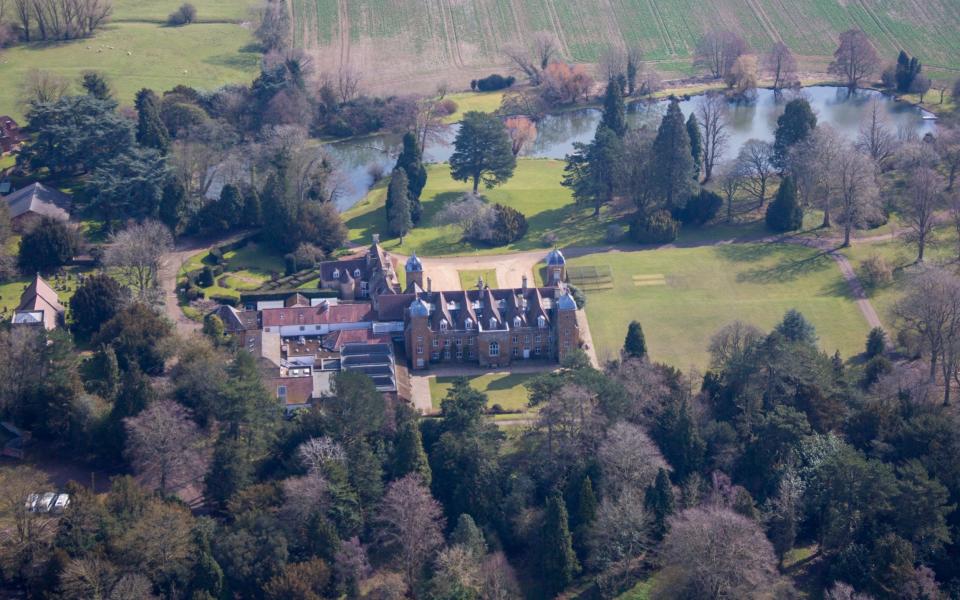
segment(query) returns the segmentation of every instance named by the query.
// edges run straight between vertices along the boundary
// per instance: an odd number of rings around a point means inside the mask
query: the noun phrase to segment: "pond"
[[[723,159],[735,157],[744,143],[750,139],[773,140],[777,119],[783,113],[785,102],[799,94],[808,99],[818,117],[818,123],[827,123],[850,140],[856,138],[862,120],[871,100],[876,99],[880,102],[889,125],[894,132],[913,133],[922,136],[935,128],[931,113],[872,90],[861,90],[852,95],[844,88],[825,86],[811,86],[778,98],[770,89],[759,89],[754,100],[728,103],[729,141]],[[379,135],[328,144],[327,148],[338,164],[346,184],[337,202],[339,210],[346,210],[364,197],[374,181],[370,169],[390,173],[400,149],[400,136]],[[537,124],[538,138],[522,153],[523,157],[562,159],[573,150],[573,143],[591,141],[602,114],[596,108],[585,108],[548,115]],[[628,121],[635,126],[650,124],[655,126],[666,108],[667,101],[633,103],[628,106]],[[424,153],[426,162],[443,162],[449,159],[458,125],[452,125],[447,128],[442,141],[429,144]],[[685,117],[697,108],[703,97],[695,96],[681,101],[680,105]]]

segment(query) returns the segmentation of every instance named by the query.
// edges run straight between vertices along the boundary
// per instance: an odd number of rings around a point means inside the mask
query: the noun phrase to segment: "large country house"
[[[405,261],[406,289],[401,289],[392,259],[376,240],[362,255],[320,264],[319,292],[295,292],[285,296],[246,295],[240,309],[222,306],[215,312],[240,345],[258,357],[267,375],[267,384],[289,408],[305,405],[329,391],[332,374],[344,370],[359,370],[371,376],[380,391],[391,395],[399,392],[397,360],[408,370],[426,370],[433,364],[463,364],[495,369],[527,361],[558,362],[581,344],[574,299],[565,286],[565,257],[556,249],[547,256],[546,278],[552,285],[541,287],[530,286],[525,276],[520,288],[495,289],[480,285],[474,290],[434,290],[419,258],[414,254]]]

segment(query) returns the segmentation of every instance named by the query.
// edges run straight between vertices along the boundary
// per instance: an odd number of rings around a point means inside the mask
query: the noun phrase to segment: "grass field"
[[[495,111],[500,107],[504,93],[500,91],[496,92],[482,92],[478,93],[470,92],[457,93],[448,95],[447,97],[457,103],[457,111],[444,119],[445,123],[455,123],[460,121],[466,112],[475,111],[490,113]]]
[[[488,408],[498,403],[504,410],[517,411],[526,411],[528,398],[525,383],[537,376],[537,374],[517,373],[513,374],[500,372],[470,377],[470,383],[473,388],[488,395]],[[452,385],[455,378],[451,377],[431,377],[430,386],[432,404],[434,411],[439,411],[441,402]]]
[[[342,215],[350,231],[350,240],[360,244],[368,244],[373,233],[380,233],[387,250],[396,249],[405,253],[414,251],[423,256],[484,253],[499,254],[548,247],[542,236],[547,232],[553,232],[563,244],[589,245],[601,242],[610,219],[605,213],[599,220],[592,217],[592,209],[575,207],[569,190],[560,186],[564,162],[552,160],[520,160],[513,178],[505,185],[483,192],[488,199],[517,209],[526,216],[530,228],[525,237],[507,246],[496,248],[479,247],[460,241],[460,233],[455,227],[431,227],[432,219],[445,203],[457,199],[470,190],[470,184],[452,181],[447,164],[428,165],[428,181],[421,198],[423,213],[421,224],[406,236],[402,248],[398,246],[398,239],[388,239],[385,214],[383,209],[386,193],[385,183],[376,187],[359,203]]]
[[[183,0],[114,0],[113,5],[114,10],[112,20],[116,22],[123,21],[155,21],[159,23],[164,23],[168,15],[174,11],[183,4]],[[245,21],[251,18],[251,10],[255,9],[259,3],[254,0],[195,0],[191,2],[197,9],[197,22],[232,22],[237,23]]]
[[[832,259],[808,248],[782,244],[738,244],[724,246],[615,253],[580,257],[568,261],[569,267],[608,266],[612,273],[612,289],[588,292],[586,309],[594,342],[601,359],[614,356],[622,346],[628,323],[636,319],[643,325],[651,358],[685,369],[693,366],[703,369],[708,363],[707,345],[711,336],[726,323],[740,318],[766,330],[777,324],[788,309],[797,308],[817,327],[821,348],[831,354],[838,349],[845,358],[860,352],[869,327],[849,295],[848,289]]]
[[[462,270],[458,272],[461,285],[461,289],[466,290],[476,289],[477,285],[478,279],[482,279],[486,285],[492,288],[496,288],[500,287],[497,280],[496,271],[491,268],[486,270]]]
[[[589,0],[478,0],[427,2],[371,0],[294,0],[293,5],[297,44],[319,48],[322,58],[361,62],[376,75],[391,77],[401,84],[410,74],[474,71],[503,65],[502,47],[515,42],[529,42],[534,31],[549,31],[557,34],[563,55],[576,61],[595,62],[608,45],[636,45],[663,71],[689,70],[689,59],[699,37],[707,30],[720,28],[738,31],[754,49],[763,50],[781,39],[799,55],[818,58],[822,64],[834,51],[839,33],[854,26],[865,30],[883,55],[893,59],[901,47],[929,66],[960,67],[960,5],[954,0],[798,0],[790,3],[779,0],[628,0],[600,3]]]
[[[160,92],[182,83],[208,91],[228,83],[248,83],[256,76],[261,56],[248,29],[235,24],[220,23],[197,24],[176,28],[141,22],[126,22],[110,24],[94,38],[51,44],[22,45],[5,50],[0,58],[0,80],[6,83],[0,87],[0,114],[9,114],[22,120],[23,112],[20,102],[20,83],[27,72],[33,69],[42,69],[76,81],[85,70],[101,71],[107,76],[121,104],[132,105],[135,93],[145,86]]]

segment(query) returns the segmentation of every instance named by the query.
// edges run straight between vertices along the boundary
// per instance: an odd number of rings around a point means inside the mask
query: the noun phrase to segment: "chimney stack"
[[[432,279],[429,277],[427,277],[427,291],[428,293],[432,292]]]
[[[522,289],[525,293],[526,292],[528,285],[528,279],[526,275],[522,275]]]
[[[380,241],[380,237],[379,233],[376,233],[372,234],[372,243],[377,245]]]

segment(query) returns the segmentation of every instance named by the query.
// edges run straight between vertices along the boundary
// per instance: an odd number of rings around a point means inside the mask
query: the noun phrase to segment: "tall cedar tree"
[[[178,177],[171,177],[167,182],[163,189],[158,214],[160,221],[169,227],[173,232],[177,232],[187,207],[187,192],[183,184]]]
[[[787,103],[784,113],[778,118],[773,151],[773,164],[782,171],[786,169],[786,163],[789,150],[796,144],[805,140],[817,126],[817,118],[808,101],[802,98],[797,98]]]
[[[655,439],[662,450],[665,457],[674,468],[674,475],[677,482],[683,482],[691,474],[699,470],[703,464],[706,450],[706,444],[701,436],[696,422],[693,418],[686,400],[670,402],[658,418],[654,431]]]
[[[627,132],[626,112],[624,98],[624,84],[622,76],[609,79],[605,95],[603,112],[600,126],[605,127],[615,133],[618,137],[622,138]]]
[[[653,533],[656,539],[662,539],[669,529],[668,518],[675,512],[675,499],[668,473],[664,468],[659,468],[654,484],[648,487],[645,494],[645,507],[653,516]]]
[[[425,485],[429,487],[433,479],[426,453],[423,446],[422,437],[418,423],[414,416],[405,421],[399,426],[396,436],[394,448],[392,473],[393,479],[399,479],[408,474],[413,473],[418,474]]]
[[[765,217],[767,226],[774,231],[783,232],[798,230],[802,227],[803,215],[803,210],[798,201],[797,187],[793,178],[788,176],[783,179],[774,200],[767,208]]]
[[[411,215],[411,204],[407,178],[404,169],[395,169],[392,174],[387,196],[386,208],[389,229],[391,234],[399,237],[402,246],[404,236],[412,229],[413,225]]]
[[[516,159],[512,151],[512,144],[506,128],[497,116],[473,111],[465,114],[454,142],[454,151],[449,160],[452,178],[457,181],[472,181],[473,193],[477,194],[481,180],[488,189],[509,181],[513,174],[516,166]]]
[[[243,197],[244,206],[243,209],[243,225],[246,227],[257,227],[262,225],[262,210],[260,196],[259,192],[256,187],[251,185],[245,187]]]
[[[653,154],[652,167],[649,181],[652,188],[669,211],[683,207],[693,187],[694,165],[690,139],[678,100],[672,99],[662,120],[653,144]]]
[[[541,540],[541,565],[540,578],[548,597],[552,597],[562,591],[569,585],[581,569],[572,545],[572,538],[568,524],[568,512],[561,494],[554,492],[547,501]]]
[[[703,140],[699,123],[695,113],[691,112],[686,122],[686,127],[690,142],[691,155],[693,159],[693,176],[695,180],[699,181],[703,163]]]
[[[629,324],[627,334],[625,340],[623,349],[625,356],[632,358],[644,358],[647,354],[647,350],[644,333],[640,323],[634,320]]]
[[[911,92],[914,81],[920,74],[922,69],[922,65],[916,57],[909,57],[905,51],[901,50],[898,56],[895,74],[896,87],[898,92],[903,93],[907,93]]]
[[[589,144],[574,143],[575,153],[567,156],[562,185],[571,189],[576,203],[585,205],[594,204],[594,217],[599,217],[602,204],[612,202],[620,179],[624,152],[623,143],[615,133],[601,124],[598,128],[593,141]]]
[[[395,169],[401,169],[406,173],[411,202],[411,216],[414,224],[420,223],[421,211],[420,198],[427,181],[427,172],[423,164],[421,151],[415,135],[411,132],[407,132],[403,137],[403,147],[396,164]]]
[[[81,75],[81,85],[87,94],[99,100],[113,101],[112,93],[108,82],[102,74],[94,71],[87,71]]]
[[[136,94],[135,105],[138,115],[138,120],[136,132],[136,140],[138,144],[156,149],[165,154],[169,150],[170,142],[170,135],[160,116],[159,101],[156,95],[152,90],[144,88]]]

